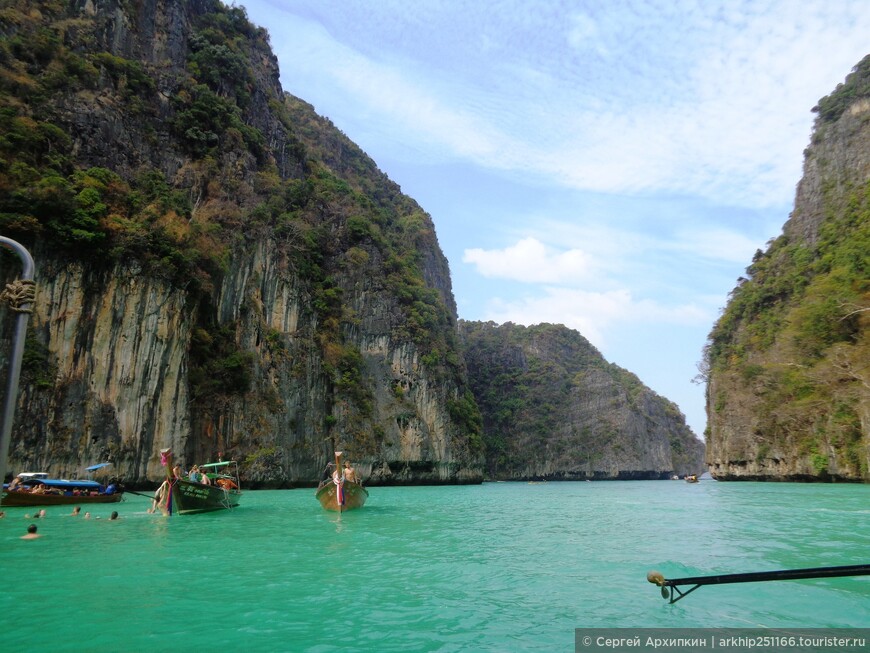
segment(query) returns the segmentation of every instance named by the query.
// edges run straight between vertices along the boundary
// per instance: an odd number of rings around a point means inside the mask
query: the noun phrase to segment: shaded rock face
[[[455,308],[447,263],[437,243],[431,219],[343,135],[303,102],[280,91],[276,61],[261,30],[247,23],[243,10],[212,2],[87,0],[74,2],[57,15],[45,8],[40,20],[64,26],[68,61],[72,51],[93,68],[86,88],[54,89],[51,101],[31,106],[35,123],[54,126],[68,136],[68,160],[79,171],[94,167],[118,200],[86,227],[104,238],[102,247],[60,241],[50,220],[34,228],[23,210],[10,235],[30,248],[36,262],[37,292],[9,460],[9,471],[36,470],[74,478],[89,464],[111,460],[113,473],[134,486],[160,480],[159,450],[170,446],[185,466],[221,458],[239,460],[247,486],[284,487],[315,484],[336,450],[343,450],[363,479],[379,484],[474,483],[482,481],[482,452],[472,422],[456,417],[467,391],[466,373],[457,345]],[[207,59],[193,57],[196,50],[240,65],[245,83],[228,91],[225,77],[208,74]],[[199,131],[181,119],[207,101],[222,111],[222,123],[204,113]],[[144,171],[166,185],[160,200],[149,197],[139,181]],[[16,261],[0,258],[0,275],[7,281],[18,273]],[[0,307],[7,355],[11,315]],[[49,66],[27,68],[36,85]],[[138,97],[128,91],[140,74]]]
[[[733,293],[707,344],[707,413],[708,419],[707,462],[714,477],[720,480],[826,481],[870,482],[870,311],[870,193],[870,98],[867,93],[870,58],[863,60],[836,90],[820,101],[810,146],[805,151],[803,176],[798,185],[794,209],[778,238],[763,253],[759,251]]]
[[[677,406],[648,389],[633,374],[606,362],[599,352],[578,333],[560,325],[523,326],[461,321],[460,326],[471,383],[483,416],[487,477],[503,480],[658,479],[703,472],[704,445],[691,432]]]

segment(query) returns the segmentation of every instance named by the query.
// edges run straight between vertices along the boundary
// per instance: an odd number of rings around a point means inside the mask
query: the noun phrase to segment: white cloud
[[[462,261],[474,266],[479,274],[487,278],[528,283],[528,291],[512,299],[494,298],[487,303],[480,319],[529,325],[543,322],[560,323],[577,330],[599,347],[604,347],[608,331],[616,327],[645,328],[652,324],[701,326],[711,324],[721,298],[701,297],[682,302],[678,297],[691,296],[691,291],[672,292],[662,297],[640,298],[630,289],[643,287],[656,273],[650,270],[650,259],[672,260],[679,254],[681,267],[686,266],[685,255],[732,258],[734,254],[733,248],[747,245],[739,236],[726,230],[692,232],[680,239],[645,237],[638,233],[600,226],[584,228],[553,221],[535,220],[537,235],[550,240],[549,246],[536,237],[526,236],[504,249],[487,250],[480,248],[466,249]],[[571,246],[583,242],[599,257],[597,261],[583,249]],[[692,280],[683,280],[688,287]]]
[[[670,225],[654,217],[621,225],[618,220],[595,213],[577,217],[573,222],[548,218],[538,215],[521,218],[522,229],[515,244],[499,249],[468,248],[464,250],[462,262],[473,265],[478,273],[488,278],[589,288],[593,283],[596,288],[637,287],[657,273],[649,268],[679,255],[683,269],[691,269],[690,262],[703,267],[723,265],[745,267],[759,248],[764,248],[764,244],[736,229],[702,220],[694,215],[677,219]]]
[[[592,267],[590,257],[579,249],[569,249],[558,253],[531,236],[519,241],[514,245],[501,250],[486,250],[479,248],[468,249],[464,251],[463,262],[475,264],[479,273],[488,278],[498,278],[531,283],[562,283],[572,285],[588,278]]]

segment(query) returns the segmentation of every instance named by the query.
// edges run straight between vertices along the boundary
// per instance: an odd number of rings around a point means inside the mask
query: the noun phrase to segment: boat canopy
[[[98,490],[102,487],[101,484],[95,481],[85,480],[48,479],[30,479],[35,483],[55,488],[70,489],[91,489]]]
[[[227,461],[221,462],[211,463],[199,465],[200,468],[213,468],[222,467],[230,465],[236,464],[236,461]]]
[[[85,467],[86,471],[94,471],[111,465],[113,464],[109,462],[105,462],[105,463],[96,464],[86,468]]]

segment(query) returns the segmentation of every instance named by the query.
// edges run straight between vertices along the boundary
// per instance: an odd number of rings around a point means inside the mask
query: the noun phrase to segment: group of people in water
[[[38,526],[32,522],[27,528],[27,532],[19,539],[32,540],[43,536],[38,533]],[[27,519],[44,519],[46,516],[46,509],[41,509],[32,515],[28,514],[23,515]],[[68,516],[76,517],[81,516],[81,508],[77,505]],[[121,519],[117,511],[113,511],[107,521],[113,521]],[[86,519],[91,519],[91,512],[85,512],[83,518]],[[5,511],[0,511],[0,518],[5,518],[6,514]],[[101,519],[100,515],[94,518]]]

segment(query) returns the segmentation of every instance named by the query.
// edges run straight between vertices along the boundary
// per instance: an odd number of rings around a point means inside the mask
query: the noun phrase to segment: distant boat
[[[105,485],[90,479],[74,480],[50,478],[46,472],[22,472],[10,483],[3,486],[4,490],[1,505],[4,507],[41,506],[80,504],[114,503],[123,500],[123,490],[114,484]],[[87,468],[89,472],[106,466],[112,463],[103,463]]]
[[[341,466],[341,460],[342,452],[335,452],[335,468],[330,477],[322,480],[316,492],[316,497],[324,509],[331,511],[342,512],[362,507],[368,497],[368,492],[358,480],[349,480],[344,477]]]
[[[166,462],[167,478],[155,494],[152,510],[159,509],[164,515],[181,514],[190,514],[228,509],[238,506],[242,495],[237,461],[223,461],[201,465],[198,468],[208,477],[209,483],[204,483],[177,475],[172,465],[172,452],[164,449],[161,453],[161,462]]]
[[[692,474],[694,475],[687,475],[685,478],[686,482],[691,483],[698,483],[699,481],[697,475]]]

